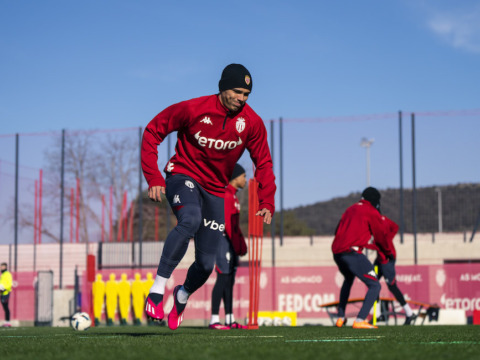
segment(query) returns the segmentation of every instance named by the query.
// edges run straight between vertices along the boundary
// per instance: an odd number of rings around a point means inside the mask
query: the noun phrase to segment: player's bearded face
[[[229,110],[235,112],[241,109],[245,104],[251,91],[241,88],[235,88],[233,89],[225,90],[220,93],[220,100],[225,107]]]

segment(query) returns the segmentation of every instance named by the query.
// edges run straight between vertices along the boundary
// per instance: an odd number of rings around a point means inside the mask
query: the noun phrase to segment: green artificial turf
[[[0,329],[1,356],[5,359],[33,359],[37,360],[64,359],[137,359],[160,360],[217,359],[221,360],[246,359],[276,360],[281,359],[356,359],[382,359],[386,360],[399,359],[405,360],[418,359],[480,359],[480,326],[384,326],[376,330],[355,330],[349,327],[339,329],[334,327],[316,326],[294,327],[262,327],[258,330],[237,330],[221,331],[204,328],[182,327],[175,331],[160,326],[138,327],[133,326],[92,328],[83,332],[77,332],[70,328],[53,328],[41,327]]]

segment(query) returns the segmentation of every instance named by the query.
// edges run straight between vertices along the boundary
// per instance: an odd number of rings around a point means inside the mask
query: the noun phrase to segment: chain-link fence
[[[469,232],[469,238],[480,220],[480,173],[476,166],[480,145],[478,139],[480,110],[470,112],[432,113],[416,113],[414,128],[411,113],[403,114],[401,132],[399,114],[308,119],[290,119],[266,121],[271,146],[278,189],[276,197],[277,214],[275,218],[276,227],[283,225],[284,235],[294,235],[302,223],[318,235],[331,234],[342,212],[368,184],[379,188],[383,194],[383,212],[402,224],[404,232]],[[146,184],[140,169],[141,128],[96,131],[70,130],[36,134],[0,135],[0,244],[32,244],[36,247],[51,243],[114,243],[162,241],[176,221],[165,202],[154,204],[146,198]],[[175,135],[171,134],[159,148],[159,168],[163,168],[174,149]],[[11,269],[21,267],[22,258],[16,246],[13,254],[2,254],[3,260],[11,262]],[[251,161],[246,153],[240,161],[247,170],[247,177],[253,176]],[[296,211],[294,216],[281,215],[281,208]],[[45,265],[34,264],[34,270],[48,270]],[[53,254],[51,261],[62,262],[61,255]],[[322,228],[316,226],[328,220]]]

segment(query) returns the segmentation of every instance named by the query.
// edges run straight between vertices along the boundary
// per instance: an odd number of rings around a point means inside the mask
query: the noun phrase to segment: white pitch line
[[[322,339],[302,340],[287,340],[284,342],[293,342],[297,343],[302,342],[362,342],[373,341],[377,341],[377,339],[368,339],[364,338],[356,339],[351,338],[349,339]]]
[[[217,336],[217,338],[283,338],[283,336],[242,336],[238,335],[240,336]]]
[[[11,335],[3,336],[4,335],[0,336],[0,338],[34,338],[39,337],[41,336],[31,335]]]
[[[105,338],[119,338],[123,336],[119,335],[105,336],[97,336],[94,335],[90,336],[78,336],[78,338],[86,339]]]

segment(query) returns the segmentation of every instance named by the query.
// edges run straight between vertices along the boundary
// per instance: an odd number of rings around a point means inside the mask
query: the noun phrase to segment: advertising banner
[[[260,276],[260,311],[296,312],[298,319],[328,318],[327,312],[321,305],[337,301],[344,278],[335,266],[330,267],[290,267],[262,268]],[[480,310],[480,264],[452,264],[429,266],[396,266],[396,276],[397,284],[407,300],[436,305],[444,309],[464,309],[467,316],[471,316],[474,310]],[[211,295],[217,274],[213,272],[206,284],[190,297],[185,314],[188,319],[209,319],[211,315]],[[243,319],[247,316],[249,303],[249,282],[248,267],[238,267],[234,290],[234,312],[237,319]],[[187,269],[179,269],[174,272],[167,285],[164,301],[164,308],[167,314],[173,306],[172,292],[175,286],[184,282]],[[349,298],[363,298],[366,292],[366,286],[356,278]],[[136,271],[129,269],[124,271],[118,270],[105,270],[100,272],[106,280],[111,273],[115,273],[118,280],[122,273],[126,273],[129,279],[133,279]],[[381,279],[381,297],[392,297],[383,279]],[[141,271],[142,279],[155,277],[155,269]],[[347,312],[357,312],[360,304],[352,304],[347,307]],[[220,310],[220,317],[223,318],[223,304]]]

